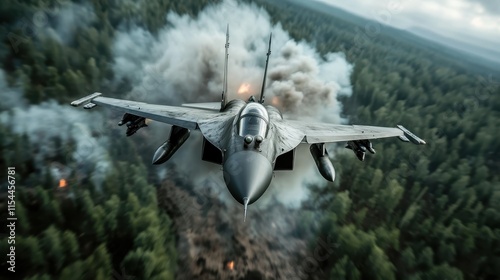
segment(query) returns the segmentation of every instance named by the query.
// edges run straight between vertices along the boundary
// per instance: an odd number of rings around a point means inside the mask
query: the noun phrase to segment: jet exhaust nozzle
[[[153,157],[152,164],[157,165],[161,164],[165,162],[170,159],[173,154],[180,148],[190,135],[190,131],[188,129],[176,126],[172,126],[170,134],[169,139],[162,144],[156,151]]]

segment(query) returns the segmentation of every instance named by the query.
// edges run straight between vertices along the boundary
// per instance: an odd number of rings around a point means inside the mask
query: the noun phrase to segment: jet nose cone
[[[244,199],[247,198],[251,204],[261,197],[271,182],[272,176],[272,166],[268,159],[259,153],[254,151],[241,151],[230,155],[223,165],[223,169],[224,179],[230,192],[235,199],[242,204],[244,204]]]

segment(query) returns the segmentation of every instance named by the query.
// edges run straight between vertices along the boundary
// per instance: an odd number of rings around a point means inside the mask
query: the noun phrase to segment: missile
[[[170,159],[173,154],[180,148],[190,135],[190,130],[180,127],[174,125],[171,129],[169,139],[162,144],[156,151],[153,157],[152,164],[157,165],[161,164],[165,162]]]
[[[353,140],[347,142],[347,146],[346,147],[344,147],[352,150],[356,152],[356,151],[360,151],[364,153],[364,152],[368,151],[373,154],[377,153],[376,152],[372,144],[369,140]]]
[[[82,107],[85,109],[91,109],[97,106],[95,103],[90,102],[88,103]]]
[[[122,120],[117,124],[120,126],[124,125],[122,124],[127,124],[132,122],[136,120],[141,117],[132,114],[126,113],[125,113],[122,118]]]
[[[362,146],[371,153],[374,154],[376,153],[371,142],[368,140],[359,140],[360,146]]]
[[[401,125],[397,125],[398,128],[403,131],[404,135],[404,137],[401,137],[400,135],[399,139],[406,142],[406,140],[408,140],[417,145],[425,145],[426,143],[425,141],[417,136]]]
[[[103,94],[102,93],[96,92],[92,94],[79,99],[72,102],[71,103],[72,106],[77,107],[83,104],[87,103],[91,101],[97,97],[98,97]]]
[[[144,117],[138,117],[138,118],[131,122],[128,122],[127,124],[127,128],[126,135],[129,136],[130,136],[136,133],[139,129],[143,127],[147,127],[146,120]]]
[[[353,141],[350,141],[346,144],[348,145],[344,148],[351,149],[353,151],[356,156],[360,161],[364,161],[365,157],[365,150],[362,149],[364,148],[348,143]]]
[[[310,151],[317,166],[318,170],[323,177],[327,180],[333,182],[335,178],[335,170],[328,156],[328,154],[324,146],[324,142],[320,144],[312,144],[310,147]]]
[[[352,141],[348,141],[346,147],[344,148],[350,149],[352,150],[360,161],[364,161],[365,157],[366,150],[368,150],[372,153],[376,153],[372,146],[370,142],[367,140],[354,140]],[[368,141],[369,145],[365,142],[362,141]]]
[[[402,135],[401,135],[397,137],[400,138],[398,139],[404,142],[410,142],[410,141],[406,136]]]

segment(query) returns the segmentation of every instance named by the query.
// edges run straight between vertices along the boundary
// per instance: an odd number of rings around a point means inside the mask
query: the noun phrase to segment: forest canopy
[[[309,8],[293,2],[256,0],[250,1],[266,10],[275,24],[279,23],[293,38],[314,44],[320,53],[341,52],[354,67],[351,79],[353,95],[341,97],[344,115],[350,123],[375,125],[404,124],[428,142],[422,150],[393,141],[373,141],[378,154],[360,162],[342,146],[332,159],[338,175],[336,182],[323,187],[313,186],[296,234],[312,241],[328,238],[338,246],[307,277],[313,279],[367,279],[495,279],[500,273],[500,202],[499,165],[500,145],[496,132],[500,123],[500,72],[492,70],[490,65],[470,64],[472,59],[453,51],[443,51],[435,44],[384,26],[382,31],[361,44],[356,32],[366,21],[356,17],[333,15],[326,9]],[[109,279],[124,273],[142,279],[175,279],[178,256],[187,253],[177,250],[175,229],[169,216],[157,203],[157,183],[151,177],[150,163],[133,141],[122,137],[114,139],[110,155],[111,164],[99,189],[91,179],[80,180],[74,171],[66,178],[78,185],[70,196],[53,185],[60,179],[52,177],[51,166],[40,164],[33,155],[41,152],[27,134],[18,134],[0,121],[1,170],[15,165],[17,174],[16,210],[18,217],[16,275],[27,279],[70,279],[77,275],[84,279]],[[206,7],[217,1],[106,1],[7,1],[0,6],[1,36],[0,57],[6,81],[29,104],[39,104],[49,99],[63,105],[96,89],[108,89],[114,76],[112,46],[117,29],[135,25],[143,27],[154,34],[166,25],[166,12],[171,11],[193,17]],[[70,166],[76,165],[71,155],[79,145],[56,138],[52,140],[59,148],[49,159]],[[80,21],[69,34],[59,29],[64,19],[56,15],[70,6]],[[9,244],[2,238],[0,246],[5,253]],[[0,203],[7,208],[4,196]],[[5,114],[10,110],[0,105]],[[97,168],[89,166],[90,174]]]

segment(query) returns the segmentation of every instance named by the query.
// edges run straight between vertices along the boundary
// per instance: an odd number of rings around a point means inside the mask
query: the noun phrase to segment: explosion
[[[59,180],[59,188],[65,188],[67,185],[67,183],[65,179],[63,178]]]
[[[272,97],[271,102],[273,106],[278,106],[280,105],[280,101],[278,97],[277,96],[273,96],[275,97]]]
[[[239,88],[237,92],[240,95],[244,94],[248,94],[250,91],[250,84],[248,83],[243,83]]]

